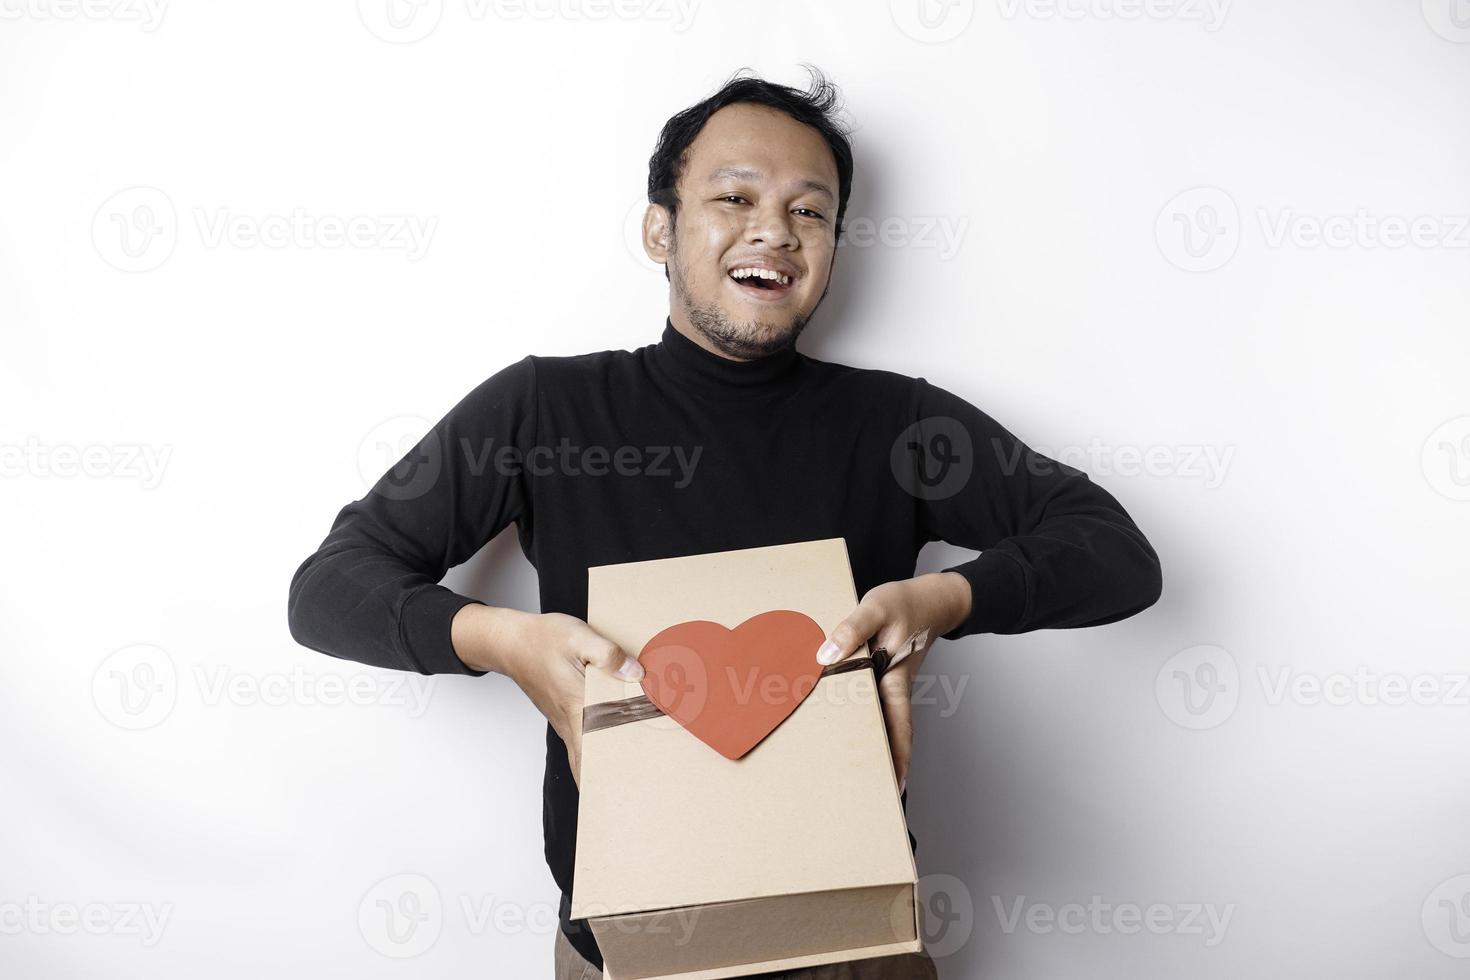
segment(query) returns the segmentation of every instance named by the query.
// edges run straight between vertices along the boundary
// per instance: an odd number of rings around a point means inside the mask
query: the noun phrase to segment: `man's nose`
[[[796,245],[797,238],[792,227],[791,218],[784,206],[771,205],[758,208],[753,212],[746,230],[747,240],[752,243],[759,242],[773,248],[787,248]]]

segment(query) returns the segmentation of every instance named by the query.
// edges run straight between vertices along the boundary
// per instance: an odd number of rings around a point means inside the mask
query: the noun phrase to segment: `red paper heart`
[[[816,649],[826,639],[823,629],[807,615],[789,610],[773,610],[751,617],[732,630],[717,623],[701,620],[683,622],[660,632],[646,643],[637,657],[646,670],[641,685],[650,700],[687,730],[728,759],[738,760],[776,728],[812,692],[824,667],[815,660]]]

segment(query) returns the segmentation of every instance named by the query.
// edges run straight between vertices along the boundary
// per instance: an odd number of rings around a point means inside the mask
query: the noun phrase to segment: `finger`
[[[884,611],[876,603],[865,600],[860,602],[852,614],[835,628],[815,653],[818,662],[828,666],[850,655],[861,647],[882,628],[886,618]]]
[[[615,644],[589,630],[590,637],[578,648],[578,653],[584,663],[597,667],[617,678],[626,681],[638,681],[644,676],[644,669],[635,658],[629,656]]]
[[[894,764],[895,776],[899,783],[901,792],[906,779],[912,752],[913,733],[911,711],[908,701],[884,702],[884,719]]]

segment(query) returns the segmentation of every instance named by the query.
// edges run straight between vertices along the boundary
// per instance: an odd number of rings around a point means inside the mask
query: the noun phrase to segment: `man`
[[[557,977],[596,977],[603,961],[585,921],[568,919],[576,830],[583,675],[588,665],[636,681],[643,668],[584,623],[588,566],[835,537],[845,537],[861,602],[813,655],[828,664],[870,645],[894,653],[879,683],[897,773],[905,779],[911,746],[910,686],[933,638],[1107,624],[1154,604],[1162,583],[1155,551],[1116,500],[1079,471],[1035,454],[979,409],[922,379],[818,361],[797,352],[794,342],[828,291],[854,164],[832,86],[817,72],[806,92],[738,74],[714,95],[668,120],[651,159],[642,245],[669,280],[669,313],[657,344],[564,358],[529,356],[500,370],[466,395],[366,497],[343,507],[323,544],[298,568],[290,587],[289,627],[299,643],[336,657],[424,673],[506,674],[547,718],[544,794],[545,857],[562,892]],[[512,521],[540,580],[541,615],[495,607],[445,589],[438,581]],[[910,954],[798,972],[803,977],[934,977],[930,958]],[[914,577],[916,558],[925,542],[941,539],[980,553],[954,568]]]

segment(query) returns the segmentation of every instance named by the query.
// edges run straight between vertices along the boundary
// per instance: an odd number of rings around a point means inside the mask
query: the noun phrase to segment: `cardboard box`
[[[584,731],[579,778],[581,793],[571,915],[588,919],[604,956],[606,980],[708,980],[912,952],[923,948],[916,873],[871,664],[859,653],[860,665],[822,675],[794,710],[738,759],[727,758],[648,702],[644,687],[593,668],[586,671],[585,716],[606,726]],[[781,609],[806,614],[825,637],[858,603],[843,538],[589,568],[588,624],[636,657],[650,640],[676,624],[705,619],[732,630],[759,614]],[[803,654],[819,673],[814,644]]]

